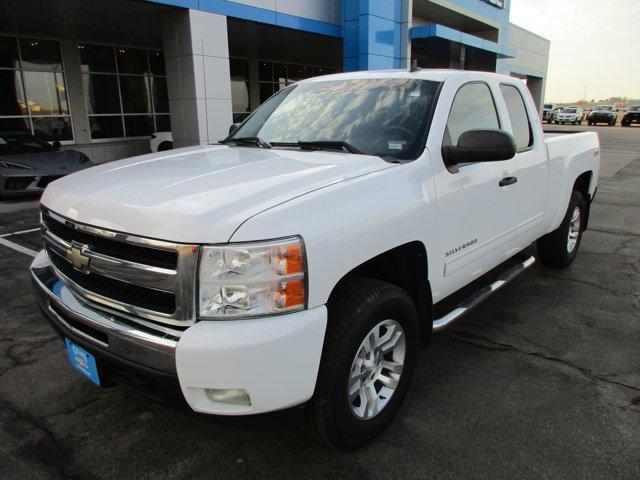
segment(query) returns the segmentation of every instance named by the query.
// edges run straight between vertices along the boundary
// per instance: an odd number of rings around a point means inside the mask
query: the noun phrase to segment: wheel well
[[[579,191],[584,197],[585,201],[589,202],[590,198],[589,193],[590,185],[592,177],[592,171],[588,171],[581,174],[576,180],[573,187],[573,191]]]
[[[573,187],[573,191],[577,191],[581,193],[587,205],[587,213],[583,228],[585,231],[587,228],[590,214],[590,210],[591,200],[589,192],[591,180],[594,172],[588,171],[581,174],[576,180]]]
[[[165,151],[173,149],[173,142],[170,140],[163,140],[158,146],[158,151]]]
[[[431,313],[431,291],[428,279],[428,264],[427,253],[423,243],[418,241],[414,241],[394,248],[368,260],[347,273],[335,286],[330,296],[329,301],[340,285],[352,278],[363,277],[375,279],[395,285],[406,291],[413,300],[420,317],[424,323],[421,327],[425,326],[429,328],[421,328],[421,333],[430,335],[432,322]]]

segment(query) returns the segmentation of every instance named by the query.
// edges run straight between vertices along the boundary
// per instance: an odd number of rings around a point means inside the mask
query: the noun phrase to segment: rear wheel
[[[353,279],[344,284],[333,297],[329,305],[329,322],[314,396],[307,406],[305,424],[321,441],[340,450],[351,451],[360,448],[381,433],[394,418],[406,395],[415,366],[418,346],[418,315],[412,300],[405,291],[391,284],[369,279]]]
[[[577,255],[584,229],[584,222],[586,218],[587,209],[585,200],[580,192],[573,191],[567,211],[560,226],[555,230],[544,236],[537,241],[538,254],[541,261],[544,265],[557,268],[564,268],[569,266],[574,260]]]

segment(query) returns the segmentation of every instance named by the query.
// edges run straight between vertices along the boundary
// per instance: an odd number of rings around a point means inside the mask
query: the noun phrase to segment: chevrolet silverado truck
[[[407,393],[421,345],[534,264],[534,243],[541,263],[555,268],[567,267],[576,257],[598,181],[600,151],[597,133],[544,134],[534,103],[522,81],[491,73],[414,69],[407,71],[356,72],[305,80],[285,88],[265,102],[221,143],[160,152],[98,166],[52,182],[42,196],[41,218],[44,247],[30,266],[37,298],[43,313],[64,340],[69,360],[77,371],[99,386],[121,384],[153,398],[183,402],[196,412],[225,416],[244,416],[275,412],[303,411],[305,424],[319,439],[341,450],[356,450],[381,433],[397,413]]]

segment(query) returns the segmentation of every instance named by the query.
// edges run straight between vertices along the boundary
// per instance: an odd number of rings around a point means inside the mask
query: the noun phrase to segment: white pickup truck
[[[348,73],[307,80],[285,88],[262,105],[223,142],[151,154],[98,166],[53,182],[41,197],[44,249],[30,266],[40,309],[64,339],[72,366],[98,385],[122,384],[154,398],[184,402],[194,411],[217,415],[244,416],[304,406],[306,424],[323,441],[341,450],[356,450],[382,431],[400,409],[416,365],[419,342],[451,324],[473,306],[533,264],[534,256],[519,257],[536,241],[540,261],[552,267],[567,267],[576,257],[598,181],[600,150],[595,132],[544,136],[537,111],[524,83],[511,77],[477,72],[418,70]],[[440,315],[436,314],[453,294],[495,272],[495,277]]]

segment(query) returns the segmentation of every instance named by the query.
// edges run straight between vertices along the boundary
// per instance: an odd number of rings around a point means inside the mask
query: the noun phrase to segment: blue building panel
[[[402,23],[402,8],[401,1],[391,0],[359,0],[359,15],[372,15],[381,18],[391,20],[397,23]]]
[[[379,55],[393,58],[399,57],[400,43],[400,32],[399,23],[386,19],[371,15],[361,15],[359,23],[359,54],[368,54]]]
[[[343,0],[343,45],[344,56],[343,65],[344,71],[398,68],[405,59],[402,49],[402,0]],[[352,18],[357,7],[358,14],[357,18]]]
[[[458,31],[454,29],[437,24],[430,24],[411,28],[411,38],[415,39],[430,38],[436,37],[444,39],[498,54],[501,58],[513,58],[515,55],[514,50],[501,43],[492,42],[475,36]]]
[[[228,0],[154,0],[154,3],[161,3],[169,5],[200,10],[230,17],[305,31],[318,34],[336,37],[342,37],[342,26],[334,24],[297,16],[287,14]]]
[[[386,68],[398,68],[407,62],[406,56],[407,36],[407,18],[403,18],[403,4],[407,0],[342,0],[342,21],[340,25],[278,12],[245,4],[230,0],[154,0],[154,3],[162,3],[179,7],[196,9],[236,18],[294,29],[335,37],[343,37],[343,69],[347,71]],[[514,52],[507,44],[509,13],[509,0],[449,0],[454,4],[500,25],[499,42],[492,42],[437,24],[423,25],[412,29],[408,39],[438,37],[495,53],[502,58],[514,57]]]

